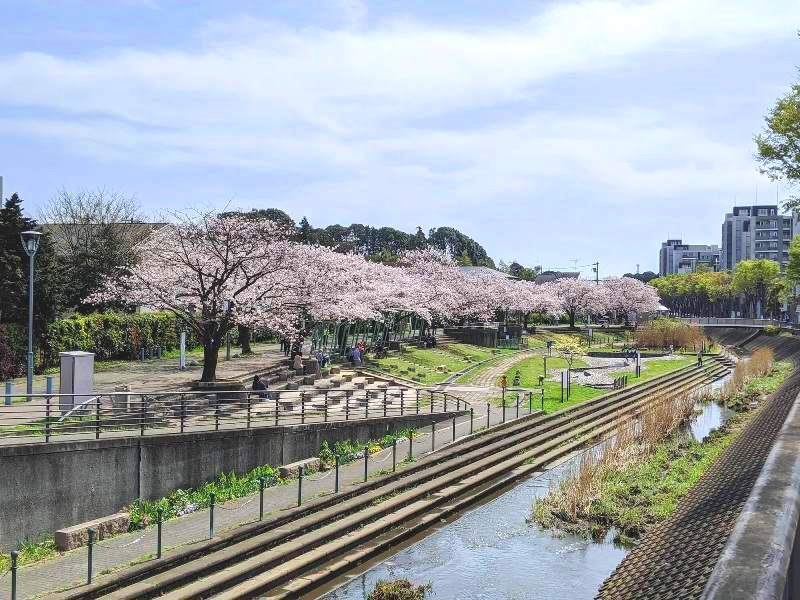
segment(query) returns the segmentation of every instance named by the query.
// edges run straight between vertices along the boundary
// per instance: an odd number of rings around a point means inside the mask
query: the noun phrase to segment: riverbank
[[[750,364],[746,361],[738,365],[739,376],[734,375],[728,384],[716,393],[703,395],[703,402],[716,401],[737,412],[701,440],[693,438],[684,427],[674,427],[670,434],[656,444],[643,443],[641,439],[631,439],[614,444],[609,456],[603,458],[602,453],[589,456],[573,474],[534,503],[531,519],[541,527],[597,540],[604,538],[613,530],[615,542],[628,546],[635,545],[645,532],[670,516],[680,501],[742,430],[763,398],[777,389],[792,371],[791,363],[774,363],[770,356],[768,367],[763,356]]]

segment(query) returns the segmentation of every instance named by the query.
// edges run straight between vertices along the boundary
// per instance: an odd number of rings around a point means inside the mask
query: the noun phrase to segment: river
[[[426,599],[507,599],[587,600],[594,597],[600,585],[626,555],[627,550],[612,543],[610,534],[604,542],[597,543],[570,535],[559,537],[526,522],[535,498],[545,495],[551,485],[567,474],[578,459],[577,457],[553,469],[533,476],[493,499],[464,513],[376,564],[367,565],[366,570],[338,579],[324,598],[328,600],[365,600],[379,579],[407,578],[417,584],[432,584],[432,589]],[[702,412],[693,419],[689,427],[693,436],[700,440],[729,417],[730,411],[712,403],[699,405]]]

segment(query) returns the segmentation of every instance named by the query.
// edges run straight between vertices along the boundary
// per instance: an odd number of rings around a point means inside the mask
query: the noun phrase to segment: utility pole
[[[595,274],[595,281],[596,285],[599,285],[599,262],[594,262],[596,263],[592,263],[592,269]]]

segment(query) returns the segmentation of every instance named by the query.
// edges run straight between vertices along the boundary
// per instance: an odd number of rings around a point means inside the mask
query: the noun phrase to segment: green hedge
[[[166,312],[125,313],[105,312],[59,320],[50,323],[42,340],[40,356],[44,367],[54,366],[58,364],[60,352],[75,350],[89,351],[95,353],[96,360],[120,359],[136,359],[141,348],[161,347],[162,351],[174,350],[179,346],[181,323],[173,314]],[[187,348],[195,347],[198,343],[192,331],[187,331]]]

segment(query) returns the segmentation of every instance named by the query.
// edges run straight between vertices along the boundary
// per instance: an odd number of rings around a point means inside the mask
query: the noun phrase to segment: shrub
[[[8,379],[20,375],[25,372],[27,346],[26,333],[25,329],[20,326],[12,324],[2,324],[0,327],[0,380]]]
[[[702,346],[704,339],[701,329],[697,326],[686,323],[677,319],[659,317],[651,321],[645,326],[638,329],[636,333],[635,342],[638,347],[657,348],[665,348],[671,345],[675,348],[682,348],[695,350]]]
[[[407,579],[398,579],[393,581],[379,580],[372,592],[368,595],[367,600],[424,600],[428,592],[432,588],[431,583],[424,586],[416,586]]]
[[[781,331],[779,326],[775,325],[768,325],[763,328],[763,333],[771,336],[778,335]]]

